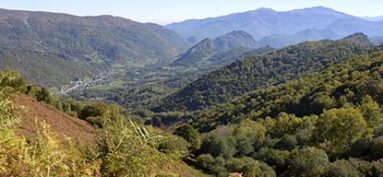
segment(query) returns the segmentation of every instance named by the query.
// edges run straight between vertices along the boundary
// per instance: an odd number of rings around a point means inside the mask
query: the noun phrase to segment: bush
[[[214,156],[214,157],[223,156],[226,158],[232,157],[236,151],[232,143],[230,143],[228,139],[222,136],[220,136],[214,133],[209,133],[203,140],[203,142],[200,151],[203,153],[208,153]]]
[[[44,102],[48,104],[51,104],[52,102],[52,96],[51,96],[49,91],[45,88],[41,88],[41,89],[37,91],[36,96],[36,100],[40,102]]]
[[[307,148],[293,150],[289,158],[288,163],[288,167],[287,169],[282,176],[290,176],[303,177],[307,176],[314,177],[318,177],[323,174],[325,168],[329,162],[329,160],[327,154],[322,150],[316,148],[310,147],[305,147]]]
[[[190,143],[190,147],[192,151],[195,151],[199,149],[201,145],[201,138],[199,132],[190,125],[186,124],[179,127],[172,133],[176,135],[177,135],[183,138],[188,142]]]
[[[260,123],[248,120],[245,120],[238,125],[234,127],[232,134],[235,142],[233,146],[235,146],[237,150],[236,156],[247,156],[256,151],[259,147],[265,141],[265,137],[266,131],[265,127],[261,124]]]
[[[275,177],[276,175],[275,171],[269,166],[266,164],[262,162],[260,162],[248,157],[245,157],[241,158],[229,158],[226,164],[227,169],[231,172],[242,172],[244,177],[256,177],[260,176],[265,177]]]
[[[322,177],[363,177],[364,175],[359,172],[350,162],[343,160],[339,160],[329,164],[326,168],[325,172],[323,173]]]
[[[181,156],[182,157],[188,154],[188,147],[189,145],[187,141],[180,137],[168,137],[159,144],[158,150],[161,152],[168,154],[176,154]]]
[[[87,105],[80,111],[79,118],[84,119],[88,118],[89,117],[99,117],[103,116],[107,113],[108,109],[108,106],[104,104],[100,103],[93,103],[95,104]]]
[[[289,151],[285,151],[277,150],[270,148],[262,148],[255,154],[255,158],[258,160],[265,162],[273,167],[277,172],[281,172],[286,169],[288,160],[289,160],[290,154],[290,152]]]
[[[298,142],[296,138],[294,137],[296,136],[290,135],[284,135],[276,145],[275,148],[285,150],[291,150],[295,148],[297,146]]]
[[[196,166],[201,169],[207,170],[211,169],[214,164],[215,160],[213,156],[210,154],[203,154],[199,155],[196,159]]]

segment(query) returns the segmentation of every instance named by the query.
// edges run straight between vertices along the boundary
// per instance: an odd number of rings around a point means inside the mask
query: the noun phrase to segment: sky
[[[0,0],[0,8],[11,9],[39,11],[58,12],[82,16],[110,15],[122,17],[141,22],[152,22],[164,25],[173,22],[177,22],[189,19],[199,19],[209,17],[213,17],[251,10],[263,7],[270,8],[278,11],[282,11],[317,6],[324,6],[353,15],[360,16],[379,16],[383,15],[383,0]]]

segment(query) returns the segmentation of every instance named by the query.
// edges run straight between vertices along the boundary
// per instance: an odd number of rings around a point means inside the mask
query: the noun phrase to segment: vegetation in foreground
[[[163,170],[171,166],[185,170],[185,174],[192,176],[202,176],[202,174],[190,168],[182,167],[178,160],[186,153],[180,148],[188,146],[187,142],[155,129],[143,127],[122,113],[118,106],[114,105],[109,106],[101,103],[81,103],[73,100],[67,101],[61,101],[50,95],[46,89],[26,84],[17,72],[9,71],[0,72],[0,166],[0,176],[143,176],[176,176],[181,171]],[[86,147],[77,147],[69,141],[65,142],[59,142],[56,135],[51,129],[49,125],[36,119],[36,138],[28,140],[18,134],[17,125],[23,119],[18,115],[23,108],[17,106],[10,100],[14,93],[22,93],[27,94],[51,106],[84,119],[93,124],[97,129],[97,142]],[[180,142],[182,146],[171,146],[173,141]]]
[[[186,161],[210,174],[225,177],[231,172],[243,172],[245,176],[352,176],[383,176],[383,155],[382,151],[383,129],[382,97],[383,93],[383,53],[381,49],[364,55],[355,55],[341,63],[329,66],[325,70],[281,84],[264,88],[259,88],[225,104],[217,105],[194,113],[182,112],[154,113],[147,112],[146,115],[152,116],[152,125],[172,125],[175,129],[174,134],[183,137],[194,146],[190,151],[194,155]]]

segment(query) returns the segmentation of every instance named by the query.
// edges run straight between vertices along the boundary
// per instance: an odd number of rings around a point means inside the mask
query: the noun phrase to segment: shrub
[[[200,150],[201,150],[202,153],[208,153],[214,156],[215,157],[217,157],[221,155],[225,157],[226,158],[232,157],[233,156],[235,152],[235,148],[234,148],[232,143],[230,143],[228,139],[222,136],[220,136],[214,133],[209,133],[203,140],[203,142]]]
[[[195,151],[199,149],[201,145],[201,138],[199,132],[190,125],[186,124],[179,127],[175,130],[173,134],[177,135],[183,138],[188,142],[190,143],[190,146],[192,151]]]
[[[359,172],[350,162],[343,160],[339,160],[329,164],[326,168],[325,172],[323,173],[322,177],[363,177],[364,175]]]
[[[99,117],[103,116],[107,113],[108,109],[108,106],[104,104],[100,103],[93,103],[95,104],[86,105],[81,111],[78,118],[85,119],[89,117]]]
[[[213,156],[210,154],[203,154],[199,155],[196,159],[196,166],[201,169],[207,170],[211,169],[213,165],[215,160]]]
[[[316,148],[310,147],[304,147],[306,148],[293,150],[289,158],[288,163],[288,167],[287,169],[282,176],[286,176],[306,177],[304,176],[316,177],[320,176],[324,172],[325,168],[329,162],[329,160],[327,154],[322,150]]]

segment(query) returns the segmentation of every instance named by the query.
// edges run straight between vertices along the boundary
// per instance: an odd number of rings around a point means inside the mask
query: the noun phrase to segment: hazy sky
[[[85,15],[101,15],[106,14],[119,16],[142,22],[153,22],[162,24],[194,18],[200,18],[211,17],[250,10],[253,10],[262,7],[272,8],[276,10],[287,10],[321,5],[354,15],[361,16],[376,16],[383,15],[383,0],[0,0],[0,7],[8,9],[37,10],[41,11],[60,12],[84,16]]]

